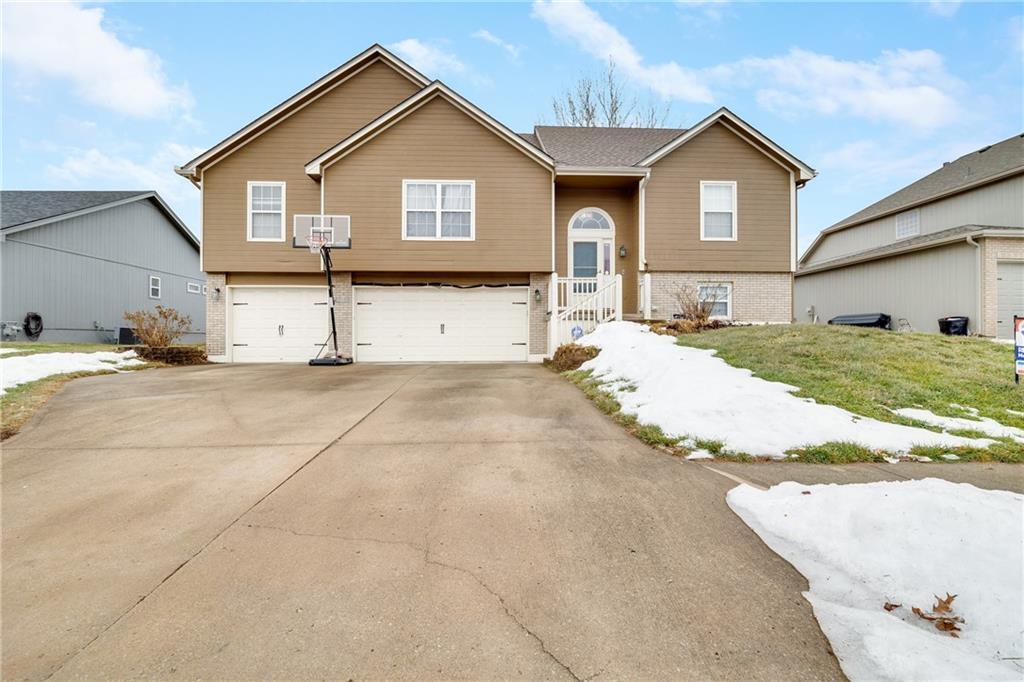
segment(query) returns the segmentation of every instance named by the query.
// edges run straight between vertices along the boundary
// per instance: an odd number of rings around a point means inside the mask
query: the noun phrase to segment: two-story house
[[[968,316],[971,333],[1011,339],[1013,315],[1024,315],[1024,135],[1017,135],[963,156],[822,231],[801,258],[795,285],[797,322],[824,322],[839,314],[884,313],[892,317],[893,325],[918,331],[939,332],[937,320],[949,316]]]
[[[318,353],[328,334],[327,304],[332,300],[341,353],[360,361],[536,361],[550,354],[556,345],[606,319],[672,317],[680,290],[714,301],[715,314],[734,320],[788,323],[793,319],[792,289],[796,260],[796,193],[816,172],[725,108],[687,129],[632,129],[536,127],[532,133],[515,133],[439,81],[431,81],[385,49],[373,46],[176,170],[202,190],[203,269],[209,274],[207,345],[211,358],[222,361],[303,361]],[[332,243],[334,297],[328,297],[320,259],[306,247],[313,232]]]

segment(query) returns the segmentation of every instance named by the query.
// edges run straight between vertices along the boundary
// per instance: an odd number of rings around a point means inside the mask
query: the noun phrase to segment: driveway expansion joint
[[[412,541],[390,540],[365,536],[345,536],[327,533],[314,533],[297,531],[282,527],[258,524],[247,524],[248,527],[288,533],[300,537],[308,537],[349,542],[364,542],[378,544],[403,546],[413,550],[422,557],[422,561],[426,564],[463,574],[469,577],[496,600],[508,618],[538,645],[542,653],[567,673],[570,677],[578,682],[594,679],[604,671],[602,669],[585,678],[575,673],[572,668],[557,657],[548,647],[544,640],[520,619],[509,606],[504,598],[473,571],[457,565],[448,563],[431,557],[429,544],[418,544]]]

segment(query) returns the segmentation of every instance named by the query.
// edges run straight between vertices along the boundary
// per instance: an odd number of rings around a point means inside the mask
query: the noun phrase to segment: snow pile
[[[0,355],[5,355],[15,353],[22,352],[22,349],[14,348],[0,348]]]
[[[1024,496],[932,479],[918,481],[808,486],[787,481],[764,492],[743,484],[727,493],[728,504],[767,544],[808,579],[810,589],[805,594],[845,673],[853,680],[942,680],[1022,679],[1024,619],[1022,585],[1022,533],[1024,529]],[[945,593],[956,595],[952,611],[964,619],[956,639],[913,614],[912,606],[928,612]],[[885,611],[886,602],[902,606]]]
[[[599,356],[581,365],[605,382],[623,382],[635,390],[618,390],[615,383],[608,387],[626,412],[635,414],[641,423],[658,425],[667,434],[722,442],[729,451],[784,458],[786,450],[833,441],[853,442],[869,448],[904,453],[914,445],[965,446],[987,447],[993,440],[971,439],[861,417],[837,407],[794,396],[795,387],[758,378],[748,369],[734,368],[716,356],[714,351],[677,346],[673,337],[654,334],[645,326],[628,322],[615,322],[600,325],[581,342],[602,348]]]
[[[990,418],[978,416],[978,411],[973,408],[960,408],[972,415],[973,419],[966,418],[948,417],[937,415],[928,410],[917,408],[903,408],[894,410],[895,414],[947,429],[973,430],[995,437],[1011,438],[1024,444],[1024,429],[1004,425]]]
[[[118,352],[101,351],[92,353],[44,353],[6,358],[0,359],[0,394],[13,387],[53,375],[85,371],[114,370],[137,365],[144,364],[142,360],[137,359],[134,351]]]

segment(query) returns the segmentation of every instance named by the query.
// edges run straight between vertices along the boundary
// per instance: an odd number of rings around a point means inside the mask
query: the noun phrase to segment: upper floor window
[[[918,235],[920,231],[920,224],[919,211],[916,209],[896,215],[896,239],[902,239]]]
[[[569,226],[569,230],[580,230],[611,231],[613,228],[610,218],[602,210],[591,208],[587,208],[579,211],[575,214]]]
[[[248,182],[248,233],[247,237],[249,241],[285,241],[285,200],[286,182]]]
[[[161,299],[161,278],[158,276],[149,276],[149,298],[154,299]]]
[[[187,293],[194,294],[201,294],[202,287],[199,283],[193,282],[187,282],[186,287]]]
[[[475,181],[441,181],[403,180],[403,239],[416,240],[444,239],[451,240],[473,240],[475,236]]]
[[[737,183],[733,181],[700,181],[701,240],[737,240]]]

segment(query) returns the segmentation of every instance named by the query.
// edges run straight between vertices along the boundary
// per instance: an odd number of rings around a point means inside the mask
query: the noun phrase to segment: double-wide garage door
[[[355,287],[355,361],[399,361],[418,362],[441,361],[526,361],[528,356],[528,289],[524,287],[479,287],[471,288],[411,286],[407,287]]]
[[[354,353],[356,361],[371,362],[401,361],[408,362],[455,361],[526,361],[528,357],[528,288],[524,287],[355,287],[354,292]],[[329,334],[326,287],[232,287],[230,340],[234,362],[305,362],[320,351]],[[345,327],[344,320],[338,320],[339,327]]]

